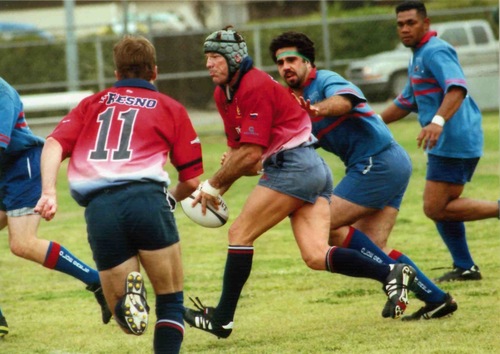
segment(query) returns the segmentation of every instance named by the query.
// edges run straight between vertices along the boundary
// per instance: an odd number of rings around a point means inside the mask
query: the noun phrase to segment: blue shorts
[[[92,250],[94,260],[99,271],[112,268],[137,255],[139,250],[158,250],[179,242],[179,236],[173,212],[166,199],[166,189],[162,184],[152,183],[131,183],[113,188],[104,190],[91,200],[85,210],[85,217],[87,224],[88,240]]]
[[[468,158],[464,159],[460,158],[451,158],[428,154],[427,171],[426,179],[431,181],[446,182],[460,185],[464,185],[468,182],[470,182],[479,161],[479,158]]]
[[[333,194],[350,202],[369,208],[382,209],[388,205],[399,210],[403,197],[408,185],[412,171],[412,166],[410,158],[404,149],[398,143],[393,143],[391,146],[378,154],[358,162],[348,168],[345,176],[335,188]]]
[[[27,150],[14,157],[6,157],[3,167],[4,170],[0,182],[0,210],[7,211],[7,215],[12,216],[17,216],[29,214],[34,214],[33,210],[41,196],[41,182],[40,159],[43,146],[37,146]]]
[[[318,197],[323,197],[329,201],[333,190],[333,184],[330,170],[324,161],[317,153],[311,145],[307,147],[299,147],[279,152],[266,159],[263,164],[264,174],[260,179],[258,183],[260,185],[290,196],[303,200],[309,203],[315,203]]]

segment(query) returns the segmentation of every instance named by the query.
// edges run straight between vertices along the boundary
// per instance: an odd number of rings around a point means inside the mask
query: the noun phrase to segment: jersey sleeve
[[[185,181],[199,176],[203,173],[202,154],[202,150],[200,140],[185,109],[179,108],[176,114],[176,126],[175,139],[172,143],[170,154],[170,158],[171,162],[177,170],[179,175],[179,181]]]
[[[63,151],[62,154],[63,159],[70,156],[84,126],[83,118],[85,114],[84,108],[86,104],[84,100],[74,108],[60,121],[52,133],[48,136],[58,141],[61,146]]]
[[[366,103],[367,101],[360,89],[356,86],[339,75],[333,74],[325,77],[321,86],[323,89],[324,97],[327,98],[337,95],[348,96],[350,97],[354,107],[360,103]]]
[[[418,113],[418,110],[416,101],[414,95],[413,90],[410,84],[410,81],[408,80],[403,90],[393,101],[396,106],[404,110],[416,113]]]
[[[458,86],[463,88],[467,91],[467,86],[465,76],[459,62],[455,51],[450,48],[442,49],[434,52],[430,58],[426,58],[426,61],[430,64],[425,66],[433,75],[445,94],[452,86]]]

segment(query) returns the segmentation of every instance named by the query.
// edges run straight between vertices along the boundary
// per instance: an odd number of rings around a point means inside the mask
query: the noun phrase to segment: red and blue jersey
[[[164,167],[168,157],[178,172],[180,182],[199,176],[203,173],[201,144],[185,109],[180,103],[169,97],[158,92],[152,84],[144,80],[136,79],[126,79],[117,82],[114,86],[86,98],[66,116],[62,119],[50,136],[58,141],[63,149],[63,157],[71,157],[68,169],[68,178],[72,195],[79,204],[84,205],[89,197],[100,190],[132,182],[156,182],[170,184],[170,178]]]
[[[23,104],[17,91],[4,80],[0,77],[0,147],[5,149],[4,153],[5,157],[14,156],[35,146],[42,146],[44,143],[44,139],[33,134],[29,127],[25,117]]]
[[[307,113],[297,103],[291,94],[268,74],[253,67],[244,73],[232,98],[227,100],[226,92],[220,85],[215,89],[214,98],[219,112],[223,120],[228,144],[231,148],[237,148],[243,143],[255,144],[264,147],[263,160],[279,151],[293,148],[311,140],[311,124]],[[244,59],[251,64],[250,57]]]
[[[420,44],[414,51],[408,67],[408,81],[403,91],[393,102],[402,109],[418,113],[419,125],[424,126],[429,124],[441,105],[445,94],[453,86],[458,86],[467,90],[466,80],[455,50],[451,45],[435,36],[436,32],[428,32]],[[428,153],[444,157],[459,158],[474,158],[482,156],[483,137],[481,112],[472,98],[467,94],[459,109],[446,123],[435,147],[428,151]]]
[[[354,98],[353,108],[348,113],[336,116],[312,117],[313,133],[319,141],[320,146],[324,149],[337,155],[344,163],[348,167],[367,157],[373,156],[386,149],[394,142],[393,136],[385,124],[368,104],[366,99],[359,88],[333,71],[313,69],[303,92],[303,97],[310,100],[312,105],[335,95],[346,95]]]

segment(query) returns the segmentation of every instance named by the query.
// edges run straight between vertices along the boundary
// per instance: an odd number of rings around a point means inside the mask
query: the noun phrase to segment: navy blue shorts
[[[428,154],[427,171],[426,180],[451,183],[460,185],[464,185],[471,180],[480,158],[451,158]]]
[[[94,260],[99,271],[112,268],[137,255],[139,250],[158,250],[179,242],[179,236],[173,212],[166,199],[166,189],[163,185],[155,183],[131,183],[110,189],[103,190],[91,200],[85,210],[85,216],[87,224],[88,240],[92,250]]]
[[[348,168],[345,176],[334,189],[334,195],[351,202],[369,208],[382,209],[388,205],[399,210],[402,200],[410,179],[412,171],[412,166],[411,161],[407,153],[399,144],[393,143],[389,148],[376,155],[365,159]]]
[[[41,183],[40,160],[42,146],[38,146],[29,149],[14,157],[6,157],[4,168],[0,182],[0,210],[7,211],[7,215],[12,216],[18,216],[30,214],[34,214],[33,210],[37,203],[41,195]]]
[[[333,188],[333,183],[331,173],[329,168],[321,157],[317,153],[311,145],[307,147],[299,147],[292,149],[282,151],[270,156],[263,164],[264,174],[260,179],[258,183],[260,185],[290,196],[303,200],[309,203],[315,203],[318,197],[323,197],[330,201]]]

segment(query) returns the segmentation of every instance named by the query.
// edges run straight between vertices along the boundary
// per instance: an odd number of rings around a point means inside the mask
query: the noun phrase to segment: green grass
[[[187,353],[426,353],[494,353],[500,350],[499,324],[500,276],[498,251],[500,242],[499,221],[491,220],[467,223],[470,248],[484,275],[482,282],[445,284],[441,288],[452,293],[459,303],[459,310],[452,318],[411,323],[385,319],[379,315],[385,300],[380,283],[309,270],[302,262],[287,221],[283,222],[256,241],[253,272],[244,289],[235,320],[235,330],[229,339],[219,340],[209,334],[187,327],[182,352]],[[141,337],[125,336],[115,324],[101,325],[99,309],[91,294],[84,290],[84,285],[73,279],[13,256],[9,251],[6,230],[0,233],[0,304],[8,320],[11,332],[0,344],[0,352],[4,354],[33,353],[53,354],[74,353],[152,353],[153,322],[146,334]],[[423,216],[421,203],[425,168],[425,155],[417,150],[415,139],[419,129],[415,120],[407,119],[389,126],[396,137],[410,153],[414,166],[414,172],[397,223],[389,242],[392,247],[403,251],[414,260],[430,278],[441,275],[451,263],[450,257],[431,222]],[[219,229],[206,229],[191,223],[179,209],[176,213],[182,239],[186,296],[199,296],[207,305],[215,305],[219,297],[227,244],[227,225]],[[40,236],[58,241],[87,263],[94,265],[86,237],[83,209],[74,203],[68,194],[65,169],[59,179],[59,213],[53,221],[41,223]],[[473,181],[466,189],[465,196],[496,201],[500,195],[499,175],[498,112],[485,115],[485,154],[479,165]],[[206,178],[217,168],[220,156],[225,149],[223,135],[202,135]],[[241,208],[246,196],[256,182],[256,178],[245,178],[238,181],[225,196],[233,220]],[[342,177],[344,168],[335,157],[321,152],[331,166],[337,181]],[[408,312],[414,311],[422,305],[413,297]],[[155,304],[151,287],[147,282],[151,303]]]

